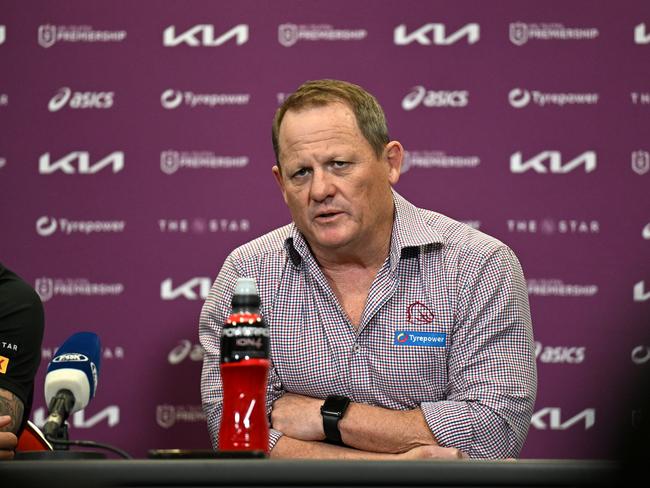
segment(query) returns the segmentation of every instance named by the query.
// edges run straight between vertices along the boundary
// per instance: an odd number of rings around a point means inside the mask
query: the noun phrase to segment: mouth
[[[314,220],[318,222],[329,222],[334,220],[339,216],[343,214],[343,212],[333,211],[329,211],[331,212],[324,212],[320,213],[315,216]]]

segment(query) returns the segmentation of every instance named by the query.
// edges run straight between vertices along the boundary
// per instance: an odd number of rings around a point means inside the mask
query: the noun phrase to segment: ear
[[[283,177],[281,168],[277,165],[274,165],[272,169],[273,174],[276,181],[282,193],[285,203],[287,203],[286,191],[285,189]]]
[[[398,181],[401,173],[401,168],[404,155],[404,150],[402,145],[397,141],[391,141],[386,145],[385,152],[385,157],[389,167],[388,171],[389,181],[391,185],[395,185]]]

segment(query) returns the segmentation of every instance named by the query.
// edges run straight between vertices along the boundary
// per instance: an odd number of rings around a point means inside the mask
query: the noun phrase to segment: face
[[[359,130],[352,110],[344,103],[333,103],[328,105],[286,112],[279,131],[280,162],[281,168],[274,167],[273,171],[295,223],[316,253],[339,252],[353,252],[371,247],[372,239],[384,239],[388,231],[388,239],[392,228],[393,202],[390,187],[398,181],[403,150],[399,142],[393,141],[387,145],[381,158],[377,158],[371,147]]]

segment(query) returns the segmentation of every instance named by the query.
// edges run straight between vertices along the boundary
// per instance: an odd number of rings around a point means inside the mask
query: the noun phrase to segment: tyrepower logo
[[[642,365],[650,361],[650,346],[644,345],[637,345],[631,352],[631,358],[632,362],[636,365]]]
[[[47,175],[59,171],[65,174],[85,174],[83,175],[95,174],[106,168],[110,168],[111,172],[115,174],[123,170],[125,163],[125,156],[123,151],[115,151],[100,159],[91,163],[90,153],[87,151],[74,151],[57,159],[53,160],[49,152],[42,154],[39,159],[39,173]]]
[[[68,87],[62,87],[50,100],[48,104],[48,110],[51,112],[56,112],[67,106],[72,109],[107,109],[112,107],[114,102],[114,92],[74,92]]]
[[[405,24],[398,25],[394,30],[394,44],[401,46],[410,44],[416,42],[421,45],[429,46],[431,45],[442,46],[446,46],[454,44],[464,38],[469,46],[478,42],[480,38],[480,26],[476,23],[470,23],[465,25],[457,30],[452,32],[448,32],[446,25],[439,23],[428,23],[409,33]]]
[[[412,88],[411,92],[406,95],[402,101],[402,107],[406,112],[414,109],[421,105],[430,108],[461,108],[467,106],[469,101],[469,92],[465,90],[447,91],[440,91],[428,90],[424,87],[420,85]]]
[[[177,108],[183,104],[191,108],[201,107],[200,106],[211,108],[223,106],[246,105],[250,102],[250,94],[234,94],[216,93],[200,94],[189,91],[184,91],[169,89],[161,93],[161,103],[162,107],[169,110]]]
[[[238,46],[245,44],[249,39],[249,26],[246,24],[239,24],[227,31],[216,35],[214,26],[209,24],[198,24],[184,31],[177,32],[176,26],[172,25],[167,27],[163,32],[163,45],[167,47],[174,47],[183,44],[192,47],[217,47],[222,45],[231,40]]]
[[[535,352],[537,360],[543,363],[551,363],[556,364],[560,363],[573,364],[579,364],[583,362],[585,358],[586,347],[564,346],[545,346],[540,342],[535,342]]]
[[[524,160],[521,151],[515,152],[510,159],[510,168],[511,172],[516,174],[523,173],[531,169],[538,173],[543,173],[566,174],[583,165],[585,173],[589,173],[595,170],[597,165],[597,157],[595,151],[586,151],[571,159],[566,162],[563,162],[562,154],[558,151],[547,150],[541,152],[534,156]]]
[[[104,233],[123,233],[126,223],[125,221],[100,221],[98,220],[84,221],[71,220],[67,218],[58,218],[47,216],[42,216],[36,220],[36,231],[38,235],[45,237],[50,236],[58,231],[66,235],[77,233],[83,234]]]
[[[565,418],[561,408],[557,407],[546,407],[533,414],[530,425],[539,430],[566,430],[572,427],[578,427],[582,425],[584,430],[588,430],[594,426],[595,422],[596,412],[594,408],[588,408],[580,412],[569,418]]]
[[[636,26],[634,30],[634,40],[635,44],[639,44],[641,45],[646,44],[650,44],[650,35],[647,31],[646,23],[641,23]]]
[[[530,90],[519,88],[514,88],[509,92],[508,99],[511,106],[515,108],[523,108],[529,105],[531,102],[541,107],[553,105],[562,107],[566,105],[594,105],[598,103],[599,93],[546,93],[535,90]]]
[[[182,297],[188,300],[205,300],[209,293],[213,281],[208,277],[195,277],[177,286],[173,285],[172,278],[168,278],[161,282],[160,291],[161,299],[167,301],[175,300]]]

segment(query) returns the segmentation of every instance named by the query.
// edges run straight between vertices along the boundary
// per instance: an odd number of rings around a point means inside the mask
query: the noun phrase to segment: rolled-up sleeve
[[[533,337],[527,289],[519,261],[508,247],[502,245],[484,257],[479,254],[465,257],[465,272],[460,270],[455,325],[449,346],[448,372],[449,382],[445,401],[422,403],[421,408],[430,429],[440,445],[460,449],[473,458],[494,458],[517,457],[526,438],[536,396],[537,378]]]
[[[231,254],[226,260],[210,291],[201,311],[199,326],[199,334],[200,342],[204,350],[204,355],[201,379],[201,393],[203,410],[206,416],[209,435],[214,449],[218,449],[218,439],[223,407],[223,390],[220,372],[220,340],[222,328],[231,311],[231,302],[237,279],[244,275],[237,270],[235,254]],[[273,366],[270,367],[267,387],[266,410],[268,417],[274,401],[282,395],[280,381]],[[283,433],[271,428],[269,439],[269,451],[273,448]]]

